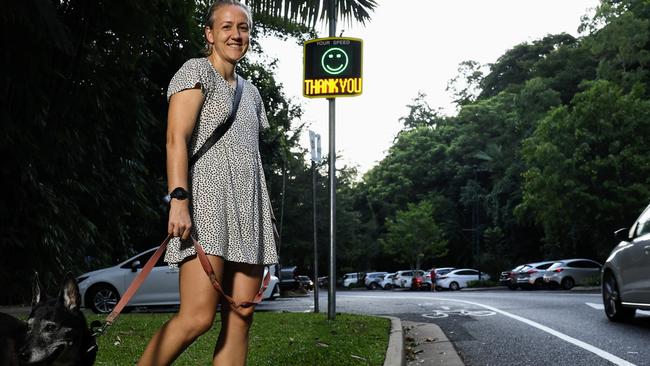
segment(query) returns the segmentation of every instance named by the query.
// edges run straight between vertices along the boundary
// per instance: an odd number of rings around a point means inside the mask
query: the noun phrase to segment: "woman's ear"
[[[204,29],[205,36],[208,43],[211,45],[214,43],[214,37],[212,33],[212,28],[208,26],[207,25]]]

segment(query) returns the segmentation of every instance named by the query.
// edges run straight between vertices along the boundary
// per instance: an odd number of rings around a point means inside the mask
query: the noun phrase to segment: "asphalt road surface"
[[[345,312],[396,316],[403,320],[434,323],[440,326],[456,348],[466,365],[640,365],[650,365],[650,312],[638,312],[634,322],[624,324],[614,323],[608,320],[604,313],[600,294],[575,291],[466,291],[450,292],[372,291],[337,291],[336,312]],[[313,294],[309,297],[282,298],[259,305],[257,310],[313,311]],[[327,312],[327,292],[322,290],[319,304],[321,312]]]

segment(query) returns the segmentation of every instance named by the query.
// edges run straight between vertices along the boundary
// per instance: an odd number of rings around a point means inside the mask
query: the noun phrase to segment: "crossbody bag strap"
[[[231,111],[225,122],[218,126],[200,148],[197,152],[192,155],[189,160],[188,165],[190,167],[195,164],[198,159],[206,153],[231,127],[235,119],[242,95],[243,87],[243,78],[236,74],[237,83]]]

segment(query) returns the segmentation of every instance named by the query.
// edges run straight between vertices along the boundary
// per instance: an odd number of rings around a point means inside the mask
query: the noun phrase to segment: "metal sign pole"
[[[319,313],[319,297],[318,274],[318,257],[317,234],[317,222],[316,199],[316,164],[321,162],[321,154],[320,135],[310,130],[309,133],[310,137],[312,178],[312,189],[313,211],[313,233],[314,255],[313,273],[314,279],[314,313]]]
[[[328,300],[328,320],[335,320],[336,310],[335,294],[336,288],[336,254],[335,250],[336,246],[336,170],[335,163],[336,159],[335,138],[335,98],[328,98],[329,106],[329,172],[330,194],[330,247],[329,270],[328,285],[329,283]],[[336,0],[330,0],[329,37],[336,37]]]
[[[313,210],[313,230],[314,252],[314,313],[319,313],[319,297],[318,274],[318,261],[317,238],[317,224],[316,201],[316,162],[312,160],[312,188]]]

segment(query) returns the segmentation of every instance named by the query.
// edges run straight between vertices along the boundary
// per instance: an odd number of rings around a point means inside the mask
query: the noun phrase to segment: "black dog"
[[[78,287],[74,278],[70,275],[65,277],[58,298],[48,298],[36,274],[33,281],[32,309],[26,323],[5,314],[0,317],[0,347],[0,366],[9,365],[24,365],[89,366],[94,363],[97,351],[97,346],[95,340],[88,327],[84,316],[80,309],[81,300]],[[4,331],[5,327],[12,331]]]

